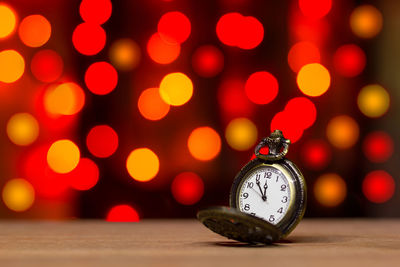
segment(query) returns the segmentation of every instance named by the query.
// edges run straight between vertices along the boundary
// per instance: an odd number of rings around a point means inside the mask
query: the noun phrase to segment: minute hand
[[[261,188],[260,183],[259,181],[256,181],[256,183],[260,191],[262,198],[263,200],[264,198],[264,194]]]

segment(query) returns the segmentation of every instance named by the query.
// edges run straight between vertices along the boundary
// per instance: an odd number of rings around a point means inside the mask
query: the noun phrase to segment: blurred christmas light
[[[350,25],[351,29],[356,36],[363,38],[372,38],[376,36],[380,32],[382,28],[383,20],[381,12],[372,5],[361,5],[354,9],[350,17]]]
[[[59,140],[53,143],[50,147],[47,153],[47,162],[49,166],[54,172],[59,173],[68,173],[75,169],[79,162],[80,158],[80,153],[79,149],[74,142],[66,139],[62,139],[64,140]]]
[[[387,133],[380,131],[376,131],[368,134],[364,139],[362,148],[365,155],[371,162],[379,163],[384,162],[389,159],[392,155],[394,151],[394,143],[391,137]]]
[[[63,61],[61,57],[58,53],[54,51],[49,49],[44,49],[46,50],[41,50],[36,53],[33,57],[31,61],[31,71],[35,78],[40,81],[48,83],[56,81],[61,75],[63,71]]]
[[[332,153],[329,145],[326,141],[322,140],[309,140],[302,146],[301,153],[301,159],[306,167],[315,170],[322,170],[327,166],[330,161],[332,157]]]
[[[49,114],[56,115],[73,115],[81,111],[85,103],[85,96],[84,92],[81,87],[76,84],[71,82],[66,82],[68,83],[63,83],[56,86],[52,86],[48,87],[44,95],[44,105],[45,109]]]
[[[159,120],[165,117],[168,113],[170,109],[170,105],[164,102],[161,97],[158,88],[148,88],[141,93],[138,100],[138,108],[141,115],[145,118],[149,120]]]
[[[385,171],[381,170],[377,170],[371,172],[367,174],[363,181],[362,186],[362,190],[366,198],[370,201],[376,203],[382,203],[386,202],[391,199],[395,191],[395,182],[391,175]]]
[[[2,193],[3,202],[9,209],[14,211],[19,212],[25,211],[31,207],[34,202],[35,198],[35,193],[34,189],[30,183],[24,179],[17,178],[10,180],[4,185]]]
[[[151,59],[155,62],[161,64],[168,64],[176,60],[178,57],[180,53],[180,47],[179,43],[169,43],[165,41],[160,37],[158,33],[154,33],[150,38],[147,44],[147,51]]]
[[[373,85],[368,85],[362,88],[358,95],[357,99],[357,103],[360,110],[364,115],[371,118],[375,118],[383,116],[389,108],[390,104],[390,97],[387,91],[381,86],[377,84],[371,84]]]
[[[255,18],[251,16],[244,16],[239,13],[233,12],[235,13],[228,13],[222,16],[217,23],[216,30],[217,35],[220,41],[226,45],[232,46],[236,46],[243,49],[253,49],[259,45],[262,41],[264,37],[264,30],[263,26],[260,21]]]
[[[193,92],[193,86],[192,82],[190,78],[184,74],[179,72],[171,73],[165,76],[162,80],[160,84],[159,90],[161,98],[168,104],[175,106],[180,106],[186,103],[191,99]]]
[[[172,11],[174,12],[169,12],[164,14],[160,19],[158,23],[158,32],[161,38],[165,41],[169,43],[182,43],[187,40],[190,34],[191,30],[191,24],[189,19],[182,13],[177,11]]]
[[[25,63],[24,59],[19,52],[18,52],[14,50],[4,50],[0,52],[0,82],[8,83],[12,83],[16,81],[23,75],[25,67]]]
[[[27,113],[17,113],[12,116],[9,120],[7,124],[7,134],[9,138],[14,144],[22,146],[26,146],[32,144],[37,138],[39,134],[39,125],[36,119],[31,114]]]
[[[306,95],[314,97],[320,96],[326,92],[330,86],[331,80],[330,74],[326,68],[320,64],[316,63],[312,63],[306,65],[301,68],[297,75],[297,84],[299,89]]]
[[[89,56],[94,55],[100,52],[104,48],[106,41],[106,34],[103,28],[99,24],[85,22],[78,25],[74,30],[72,36],[72,41],[75,48],[81,54]]]
[[[26,45],[30,47],[39,47],[44,45],[49,39],[51,35],[51,27],[50,23],[46,18],[41,15],[31,15],[24,18],[21,22],[18,30],[19,36],[22,42]]]
[[[111,222],[137,222],[140,220],[139,215],[136,210],[132,207],[128,205],[117,205],[113,207],[112,207],[110,211],[108,213],[106,219],[106,221]]]
[[[245,86],[245,82],[241,80],[228,78],[223,80],[218,90],[218,101],[223,113],[227,115],[232,118],[241,117],[249,117],[253,114],[255,106],[249,100],[245,93],[244,86]]]
[[[86,71],[85,76],[85,83],[88,89],[93,93],[99,95],[104,95],[108,94],[116,88],[118,81],[118,74],[114,67],[110,64],[104,61],[100,62],[97,62],[90,65]]]
[[[0,39],[5,38],[12,34],[14,32],[16,24],[16,15],[14,11],[8,6],[2,3],[0,5]]]
[[[160,164],[158,156],[151,150],[147,148],[139,148],[132,151],[129,155],[126,162],[126,167],[130,176],[135,180],[141,182],[146,182],[152,180],[156,176],[159,171]]]
[[[359,135],[359,127],[356,121],[352,118],[346,115],[341,115],[333,118],[329,121],[326,130],[326,134],[328,139],[332,145],[340,149],[346,149],[351,147],[357,142]]]
[[[107,125],[99,125],[93,127],[89,132],[86,138],[86,144],[88,149],[91,154],[97,157],[101,158],[105,158],[110,156],[115,153],[118,147],[119,141],[118,136],[114,129]]]
[[[317,109],[312,101],[305,97],[295,97],[288,101],[285,107],[285,111],[290,118],[291,123],[297,127],[302,129],[306,129],[310,127],[315,123],[317,115]]]
[[[192,65],[195,72],[199,75],[203,77],[213,77],[220,73],[223,69],[224,65],[224,56],[222,52],[217,47],[210,45],[204,45],[197,48],[192,57]]]
[[[294,119],[296,118],[292,116],[292,113],[290,113],[285,110],[284,111],[276,113],[274,117],[273,117],[271,121],[270,128],[271,132],[277,129],[282,131],[284,137],[288,139],[293,143],[297,142],[301,137],[303,134],[304,128],[300,127],[298,126],[300,126],[302,122]]]
[[[98,167],[95,162],[87,158],[81,158],[76,168],[68,174],[68,178],[69,185],[73,188],[77,190],[82,190],[80,191],[88,190],[94,187],[97,183],[99,179],[99,171]]]
[[[320,19],[328,14],[331,9],[332,5],[332,1],[330,0],[299,0],[299,7],[304,16],[305,16],[312,19]]]
[[[254,73],[250,75],[245,84],[245,91],[247,96],[253,103],[258,104],[267,104],[276,98],[279,90],[278,80],[270,73],[266,71],[260,71]]]
[[[234,149],[240,151],[244,151],[250,149],[254,145],[257,140],[258,135],[258,131],[256,126],[253,122],[246,118],[238,118],[231,121],[226,128],[225,133],[225,137],[228,144]]]
[[[185,205],[192,205],[196,203],[200,200],[204,193],[204,184],[202,179],[196,174],[192,172],[183,172],[176,176],[173,181],[171,185],[171,191],[173,196],[178,203]]]
[[[106,22],[109,18],[111,16],[112,10],[112,4],[110,0],[82,0],[81,4],[80,5],[79,12],[82,18],[85,22],[89,22],[98,24],[102,24]]]
[[[123,38],[113,42],[109,50],[109,56],[110,60],[114,67],[120,70],[124,71],[128,71],[134,69],[140,63],[141,53],[140,48],[138,44],[132,40],[127,38]]]
[[[347,187],[345,181],[338,175],[334,173],[329,173],[318,177],[314,185],[314,194],[317,201],[324,206],[329,207],[334,207],[342,203],[346,197],[347,193]]]
[[[298,72],[303,66],[312,63],[319,63],[320,61],[320,52],[318,48],[315,44],[306,41],[302,41],[297,43],[292,46],[288,54],[288,63],[290,67],[294,72]]]
[[[364,70],[366,63],[366,56],[364,52],[361,48],[356,45],[351,44],[341,46],[337,49],[334,55],[334,66],[337,72],[341,75],[347,77],[353,77],[358,75]]]
[[[188,139],[187,145],[190,153],[193,157],[197,159],[202,161],[206,161],[214,159],[219,153],[221,148],[221,140],[219,134],[215,130],[210,127],[198,127],[192,131]]]

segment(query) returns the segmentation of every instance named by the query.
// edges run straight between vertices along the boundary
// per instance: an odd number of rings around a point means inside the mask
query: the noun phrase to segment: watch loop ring
[[[255,153],[256,157],[262,160],[267,161],[276,161],[281,159],[285,157],[285,156],[288,152],[290,143],[291,143],[289,139],[285,139],[281,131],[280,130],[276,130],[272,132],[270,136],[261,140],[261,142],[257,145],[255,149]],[[267,146],[269,150],[267,154],[261,154],[260,152],[261,148]]]

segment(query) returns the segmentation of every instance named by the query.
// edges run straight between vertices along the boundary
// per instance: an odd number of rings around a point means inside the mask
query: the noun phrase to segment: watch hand
[[[256,181],[256,183],[261,193],[261,196],[264,200],[264,195],[260,185],[260,182],[258,181]]]
[[[267,182],[267,181],[266,179],[264,186],[263,185],[264,191],[262,195],[262,198],[265,202],[267,198],[266,194],[266,191],[268,187]]]

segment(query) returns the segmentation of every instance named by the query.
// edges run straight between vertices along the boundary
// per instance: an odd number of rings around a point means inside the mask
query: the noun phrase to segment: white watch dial
[[[267,166],[257,168],[249,173],[244,179],[245,179],[239,189],[238,204],[240,211],[256,216],[265,220],[275,225],[279,223],[285,215],[287,213],[290,201],[290,189],[288,179],[281,171],[276,168]]]

